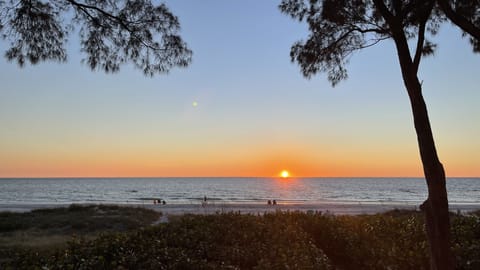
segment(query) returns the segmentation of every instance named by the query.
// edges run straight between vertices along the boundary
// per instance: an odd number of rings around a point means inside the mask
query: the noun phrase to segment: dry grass
[[[64,245],[74,237],[80,237],[88,239],[93,239],[101,233],[108,232],[117,232],[126,231],[148,226],[157,220],[161,214],[152,210],[147,209],[100,205],[91,205],[87,206],[73,205],[67,208],[45,209],[24,213],[18,213],[4,212],[0,213],[0,248],[20,247],[49,248]]]

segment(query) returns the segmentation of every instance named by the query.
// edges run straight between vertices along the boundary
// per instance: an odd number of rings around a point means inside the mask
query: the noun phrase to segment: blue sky
[[[148,78],[130,66],[124,66],[120,72],[113,75],[90,71],[87,66],[80,63],[82,57],[74,34],[71,38],[68,63],[47,63],[21,68],[0,58],[0,126],[0,176],[169,176],[222,175],[263,176],[274,175],[283,169],[290,169],[294,175],[324,176],[418,176],[422,173],[408,99],[402,81],[393,43],[388,41],[355,54],[348,65],[349,79],[333,89],[324,75],[320,74],[309,80],[303,78],[298,67],[289,58],[290,46],[296,41],[307,37],[306,26],[292,20],[278,11],[278,1],[206,1],[177,0],[165,2],[180,19],[182,29],[181,34],[194,52],[192,65],[185,69],[173,69],[170,74]],[[445,24],[435,40],[439,43],[435,56],[423,59],[420,73],[440,156],[449,175],[480,176],[480,145],[478,73],[480,55],[471,53],[470,46],[457,29]],[[3,52],[6,44],[2,41],[0,48]]]

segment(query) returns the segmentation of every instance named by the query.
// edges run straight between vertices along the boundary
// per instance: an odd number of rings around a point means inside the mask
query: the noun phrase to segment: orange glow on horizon
[[[229,151],[216,151],[210,146],[191,148],[163,148],[133,147],[117,148],[107,145],[95,145],[90,148],[72,148],[70,152],[62,152],[55,148],[42,148],[37,151],[18,151],[12,148],[0,154],[0,177],[265,177],[289,180],[305,177],[423,177],[421,163],[415,153],[411,155],[403,154],[387,159],[383,152],[369,152],[366,156],[363,151],[350,152],[323,147],[321,152],[307,145],[295,144],[248,145],[243,145],[237,148],[229,148]],[[480,173],[474,156],[466,161],[447,156],[444,163],[448,164],[447,176],[478,177]]]

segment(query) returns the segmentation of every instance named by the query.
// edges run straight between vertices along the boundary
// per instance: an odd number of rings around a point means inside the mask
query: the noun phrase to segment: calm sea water
[[[255,203],[264,204],[267,199],[275,199],[280,203],[379,203],[383,204],[394,203],[417,204],[422,202],[426,198],[427,190],[424,179],[418,178],[309,178],[287,179],[259,178],[51,178],[49,179],[0,179],[0,204],[11,205],[90,203],[104,203],[135,204],[142,203],[153,198],[161,198],[171,204],[187,204],[198,203],[206,195],[210,200],[222,203]],[[449,178],[447,184],[450,202],[460,204],[480,204],[480,178]]]

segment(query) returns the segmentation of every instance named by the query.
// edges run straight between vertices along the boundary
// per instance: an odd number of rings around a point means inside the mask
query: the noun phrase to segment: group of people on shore
[[[154,199],[153,201],[154,205],[159,204],[166,205],[166,201],[164,200],[158,199]]]
[[[267,203],[269,205],[276,205],[277,203],[277,201],[275,200],[268,200]]]
[[[154,206],[155,205],[159,204],[166,205],[166,201],[161,199],[154,199],[153,202]],[[274,199],[272,200],[268,200],[267,203],[269,205],[277,205],[277,201]],[[207,201],[208,200],[206,196],[204,196],[204,198],[202,200],[202,206],[206,206],[208,204]]]

